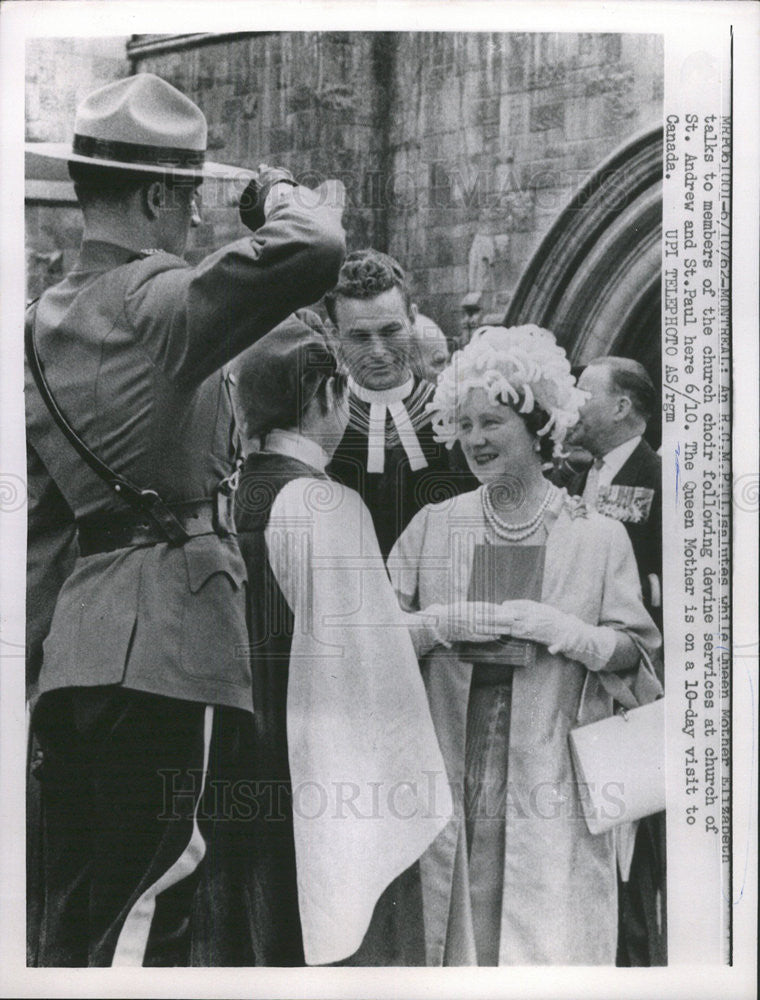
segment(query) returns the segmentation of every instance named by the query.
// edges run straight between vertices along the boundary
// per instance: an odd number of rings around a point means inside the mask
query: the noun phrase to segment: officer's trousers
[[[204,866],[211,866],[223,894],[230,893],[224,908],[234,913],[240,904],[233,897],[237,881],[230,875],[249,846],[246,824],[222,822],[225,797],[218,795],[250,767],[250,716],[241,710],[208,706],[114,687],[64,689],[42,696],[32,721],[42,752],[42,765],[36,770],[42,793],[42,909],[34,964],[41,966],[99,966],[120,965],[171,966],[193,964],[194,951],[204,955],[206,943],[196,937],[216,932],[196,911],[196,886]],[[221,820],[222,837],[213,838]]]

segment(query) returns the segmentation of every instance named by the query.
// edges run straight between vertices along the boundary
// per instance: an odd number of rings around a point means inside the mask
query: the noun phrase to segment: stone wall
[[[78,103],[91,91],[128,73],[129,65],[126,56],[127,36],[108,38],[45,38],[30,40],[27,46],[25,84],[26,116],[26,137],[28,141],[64,142],[72,139],[75,112]]]
[[[417,304],[453,338],[460,330],[460,302],[467,292],[479,294],[481,313],[503,312],[522,269],[564,204],[598,163],[633,134],[661,119],[663,59],[661,38],[651,35],[440,33],[293,33],[206,36],[199,45],[187,39],[162,52],[155,36],[134,36],[128,50],[134,70],[161,74],[199,103],[210,122],[210,158],[251,167],[263,162],[283,164],[308,182],[326,176],[340,176],[349,191],[347,226],[350,249],[371,244],[395,254],[409,270]],[[193,234],[192,258],[241,233],[234,211],[208,198],[203,226]],[[76,54],[76,65],[101,56]],[[73,117],[73,104],[66,102],[67,121]]]
[[[129,71],[125,38],[49,38],[30,40],[27,45],[25,81],[25,122],[26,140],[30,142],[71,142],[76,106],[86,95],[97,88],[126,75]],[[27,292],[29,299],[38,296],[45,288],[61,279],[75,262],[81,237],[81,218],[71,186],[51,178],[61,172],[56,170],[43,177],[30,177],[27,182],[26,200]]]
[[[153,55],[141,55],[138,47],[132,50],[136,69],[159,74],[198,103],[209,121],[209,158],[236,165],[255,167],[261,162],[285,166],[311,187],[326,176],[339,176],[345,181],[352,204],[345,218],[350,246],[386,245],[384,205],[373,202],[368,185],[381,168],[385,149],[384,87],[378,86],[376,56],[378,39],[366,33],[327,33],[262,33],[227,41],[222,39],[199,46]],[[195,250],[218,242],[218,227],[237,226],[236,220],[220,209],[215,198],[204,197],[205,226],[193,236]]]
[[[391,169],[414,190],[414,197],[389,206],[389,249],[412,270],[422,311],[434,317],[450,336],[457,329],[460,300],[466,291],[482,292],[482,312],[505,312],[510,293],[538,243],[571,196],[602,160],[633,134],[661,120],[663,58],[661,38],[646,35],[538,34],[463,34],[423,33],[398,35],[389,140]]]

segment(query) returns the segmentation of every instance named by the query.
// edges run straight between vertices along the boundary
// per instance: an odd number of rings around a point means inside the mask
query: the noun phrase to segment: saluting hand
[[[258,168],[256,175],[249,181],[240,198],[239,211],[241,220],[251,231],[255,231],[263,225],[266,219],[267,199],[271,192],[276,197],[279,184],[288,189],[298,186],[292,174],[287,169],[279,167],[271,167],[263,163]]]

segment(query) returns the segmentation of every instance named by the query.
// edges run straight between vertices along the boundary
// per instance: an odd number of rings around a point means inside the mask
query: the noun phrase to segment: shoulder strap
[[[117,495],[134,509],[148,517],[169,542],[180,543],[186,541],[189,537],[181,523],[154,490],[138,488],[125,477],[115,472],[91,451],[77,434],[58,405],[47,383],[37,350],[35,339],[36,317],[38,301],[34,301],[30,307],[31,314],[27,318],[25,329],[25,353],[36,385],[42,399],[58,427],[82,459]]]

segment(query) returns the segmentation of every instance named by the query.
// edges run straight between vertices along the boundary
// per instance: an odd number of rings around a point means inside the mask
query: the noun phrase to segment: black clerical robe
[[[410,392],[403,401],[425,460],[424,468],[413,469],[391,415],[385,417],[385,456],[383,472],[368,472],[368,440],[370,419],[370,404],[360,399],[353,393],[349,394],[350,417],[344,436],[328,468],[329,475],[359,493],[371,514],[382,554],[386,559],[395,542],[414,515],[428,503],[438,502],[476,488],[478,483],[468,470],[458,445],[450,450],[434,440],[431,420],[425,408],[434,395],[435,387],[425,380],[415,379]]]

